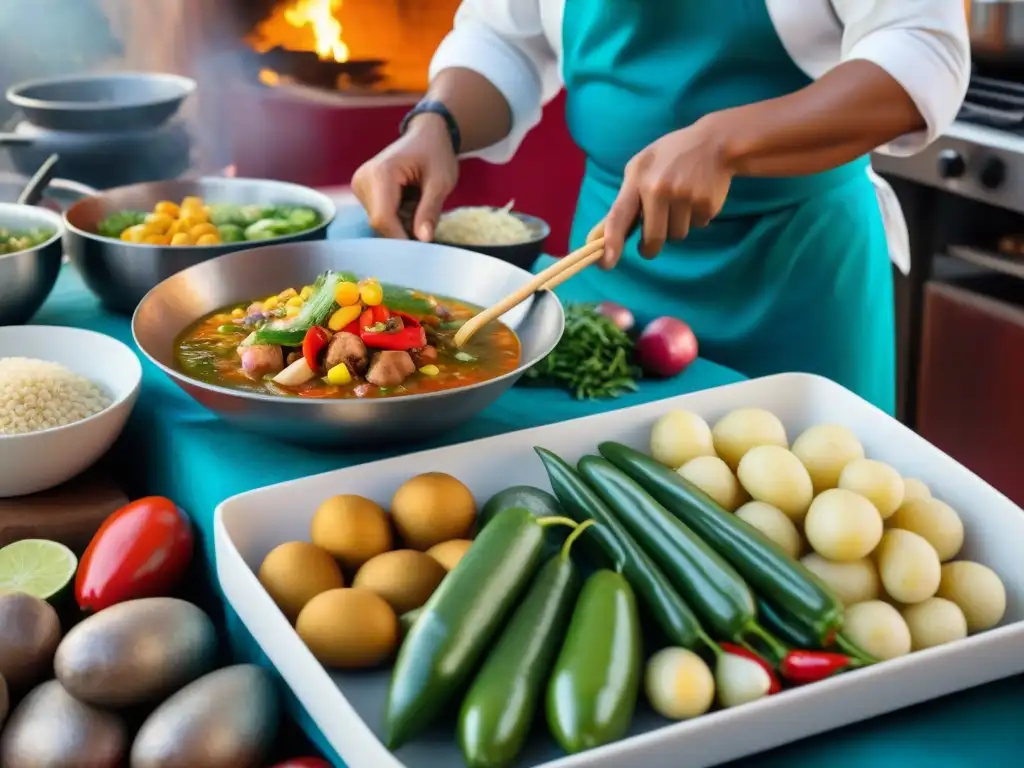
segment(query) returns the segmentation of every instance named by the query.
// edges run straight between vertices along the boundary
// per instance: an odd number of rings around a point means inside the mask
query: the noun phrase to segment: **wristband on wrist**
[[[407,131],[411,122],[416,116],[424,114],[436,114],[444,120],[454,153],[458,156],[461,146],[461,133],[457,122],[446,106],[442,102],[433,100],[422,100],[405,115],[400,125],[399,134],[404,135]]]

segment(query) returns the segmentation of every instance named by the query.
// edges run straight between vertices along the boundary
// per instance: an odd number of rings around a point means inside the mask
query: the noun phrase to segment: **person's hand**
[[[408,132],[356,170],[352,180],[352,191],[368,212],[370,225],[382,236],[403,239],[407,236],[398,214],[404,187],[419,186],[421,193],[413,223],[413,233],[420,241],[431,241],[446,198],[455,187],[458,177],[458,161],[443,119],[433,114],[421,114],[411,121]]]
[[[626,239],[639,218],[641,229],[640,254],[651,259],[660,252],[667,239],[676,240],[684,239],[692,227],[704,227],[722,210],[734,173],[727,162],[721,133],[707,118],[687,128],[673,132],[652,143],[630,160],[626,167],[622,187],[603,224],[605,248],[600,264],[605,269],[613,267],[621,257]],[[598,234],[599,224],[591,233],[592,237]]]

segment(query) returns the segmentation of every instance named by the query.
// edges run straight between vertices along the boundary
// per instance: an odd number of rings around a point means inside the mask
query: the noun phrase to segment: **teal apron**
[[[587,269],[558,291],[568,301],[612,300],[630,306],[640,318],[671,314],[688,322],[699,337],[701,355],[751,376],[793,371],[816,373],[835,380],[891,414],[895,397],[892,274],[879,204],[867,173],[868,159],[863,158],[831,171],[799,178],[735,178],[722,214],[706,228],[692,230],[686,241],[670,242],[655,260],[639,257],[634,235],[619,266],[611,271]],[[563,28],[563,74],[567,92],[567,120],[572,136],[589,157],[572,234],[574,248],[582,244],[588,231],[606,215],[617,194],[626,162],[648,144],[713,112],[788,94],[810,84],[810,79],[792,61],[777,36],[763,0],[566,0]]]

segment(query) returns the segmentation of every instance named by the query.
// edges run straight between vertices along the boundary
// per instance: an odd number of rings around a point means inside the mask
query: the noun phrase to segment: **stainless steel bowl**
[[[356,448],[431,437],[463,423],[492,403],[527,370],[555,347],[565,326],[561,304],[552,292],[541,291],[502,318],[519,336],[523,348],[519,367],[506,375],[466,387],[433,393],[385,398],[353,399],[309,399],[260,394],[219,387],[188,377],[175,362],[175,341],[189,324],[220,308],[275,293],[291,286],[305,284],[325,269],[339,269],[486,306],[531,279],[531,274],[510,264],[470,251],[415,241],[354,239],[272,246],[223,256],[183,271],[160,284],[144,298],[133,316],[133,335],[140,350],[198,402],[239,427],[279,439],[313,446],[326,445]]]
[[[81,183],[60,178],[54,178],[49,183],[43,193],[43,199],[37,204],[59,213],[83,198],[99,194],[97,190]],[[0,202],[15,202],[29,180],[28,176],[7,172],[0,172]]]
[[[109,309],[126,314],[133,312],[146,293],[171,275],[223,254],[255,248],[257,243],[245,242],[206,246],[159,246],[130,243],[100,236],[96,233],[99,222],[112,213],[127,210],[150,211],[160,200],[179,201],[188,196],[196,195],[211,203],[223,203],[307,206],[318,211],[323,220],[319,226],[295,235],[261,241],[260,245],[325,239],[328,228],[336,215],[336,207],[330,198],[310,188],[279,181],[232,178],[204,178],[196,180],[182,180],[146,183],[114,189],[78,202],[65,212],[65,249],[89,288]]]
[[[12,203],[0,203],[0,228],[19,230],[43,228],[52,229],[54,233],[47,241],[33,248],[6,255],[0,255],[0,325],[12,325],[26,322],[42,305],[53,288],[59,274],[62,258],[61,240],[64,233],[64,226],[60,215],[44,208]]]

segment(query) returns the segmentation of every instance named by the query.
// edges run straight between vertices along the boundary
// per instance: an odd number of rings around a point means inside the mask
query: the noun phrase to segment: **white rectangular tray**
[[[671,724],[641,707],[628,739],[574,756],[564,756],[548,738],[533,738],[517,766],[620,768],[709,766],[768,749],[830,729],[1024,671],[1024,559],[1019,555],[1024,536],[1024,511],[944,453],[856,395],[821,377],[785,373],[598,415],[330,472],[242,494],[223,502],[216,512],[215,533],[218,575],[227,598],[330,743],[351,768],[448,768],[462,764],[450,725],[391,754],[378,739],[389,671],[331,675],[315,660],[260,585],[254,573],[266,554],[283,541],[308,539],[309,522],[317,506],[328,496],[344,493],[363,494],[387,507],[394,490],[410,476],[427,471],[446,471],[468,484],[480,504],[500,489],[520,483],[550,488],[533,446],[546,446],[572,463],[604,440],[616,440],[647,450],[650,428],[659,416],[676,407],[695,411],[711,422],[736,407],[766,407],[784,421],[791,440],[806,427],[823,422],[846,424],[859,436],[869,456],[889,462],[905,475],[923,479],[938,497],[955,507],[965,521],[966,545],[960,557],[980,561],[997,570],[1007,587],[1008,607],[1003,626],[969,638],[687,722]]]

